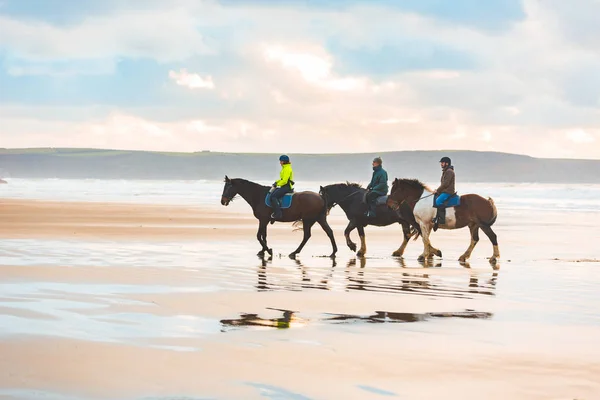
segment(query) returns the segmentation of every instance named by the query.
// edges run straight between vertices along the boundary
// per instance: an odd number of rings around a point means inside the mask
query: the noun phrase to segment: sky
[[[600,0],[366,0],[218,0],[0,0],[0,147],[72,147],[183,151],[319,153],[454,149],[509,152],[539,157],[600,159]]]

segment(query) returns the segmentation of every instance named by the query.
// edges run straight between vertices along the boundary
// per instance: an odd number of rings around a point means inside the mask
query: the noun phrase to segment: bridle
[[[343,202],[349,198],[357,194],[360,194],[360,192],[355,192],[348,195],[346,196],[339,201],[337,202],[332,202],[330,206],[329,205],[328,210],[330,210],[336,206]],[[328,202],[328,198],[327,194],[321,191],[320,193],[324,200],[326,205]]]

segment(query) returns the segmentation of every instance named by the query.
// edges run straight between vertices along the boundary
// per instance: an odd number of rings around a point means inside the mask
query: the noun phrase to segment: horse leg
[[[395,251],[393,252],[392,256],[397,257],[402,257],[406,247],[409,241],[411,236],[410,233],[410,224],[408,223],[402,223],[403,235],[403,242],[399,248]]]
[[[483,232],[487,235],[491,242],[493,246],[493,255],[490,259],[490,263],[496,263],[500,255],[498,246],[497,237],[494,231],[488,226],[482,225],[481,228]]]
[[[302,241],[298,248],[292,253],[289,256],[289,258],[294,259],[297,254],[300,253],[303,248],[311,236],[311,229],[314,224],[317,221],[313,220],[303,220],[303,224],[304,236]]]
[[[365,236],[364,227],[358,224],[357,228],[361,242],[361,247],[359,251],[357,252],[357,256],[362,257],[366,254],[366,241]]]
[[[465,263],[470,257],[473,251],[479,240],[479,226],[475,224],[470,224],[469,227],[471,235],[471,242],[469,248],[466,250],[464,254],[460,256],[459,261],[463,263]]]
[[[326,216],[323,215],[318,221],[319,224],[325,232],[329,238],[331,242],[333,250],[332,255],[331,253],[330,258],[334,258],[336,254],[338,249],[337,248],[333,231],[329,225],[327,221]]]
[[[432,257],[430,239],[429,240],[430,234],[431,228],[432,228],[431,224],[421,224],[422,236],[423,243],[424,245],[424,249],[423,253],[419,256],[418,260],[420,261],[424,261]]]
[[[268,248],[266,239],[267,235],[267,230],[268,220],[266,221],[260,221],[258,230],[257,235],[257,239],[261,245],[263,247],[262,248],[257,255],[262,256],[260,257],[264,256],[264,253],[267,252],[271,255],[272,255],[272,249]]]
[[[350,220],[344,232],[344,233],[346,240],[347,245],[353,253],[354,252],[355,252],[357,248],[356,244],[351,240],[350,235],[351,231],[355,229],[356,227],[356,223],[354,220]]]

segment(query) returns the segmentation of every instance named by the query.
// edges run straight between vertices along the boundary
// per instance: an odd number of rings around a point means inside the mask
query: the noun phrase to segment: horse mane
[[[361,189],[363,188],[361,184],[347,181],[344,183],[340,183],[328,185],[328,187],[341,187],[356,188]]]
[[[256,182],[251,181],[246,179],[240,178],[229,178],[229,181],[234,182],[234,181],[240,183],[245,184],[249,184],[259,186],[264,188],[268,188],[270,186],[263,185]],[[224,182],[227,182],[227,178],[224,178]]]
[[[400,184],[403,184],[419,190],[427,190],[431,192],[434,191],[425,184],[417,179],[402,178],[398,178],[393,184],[392,186],[395,187]]]

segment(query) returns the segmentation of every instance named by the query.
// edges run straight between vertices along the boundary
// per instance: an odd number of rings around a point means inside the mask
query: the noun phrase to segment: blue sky
[[[543,157],[600,158],[600,25],[600,3],[595,0],[576,0],[571,6],[560,0],[454,0],[305,1],[227,0],[216,1],[101,0],[0,0],[0,147],[76,146],[179,151],[213,150],[255,152],[341,152],[426,149],[463,149],[507,151]]]

